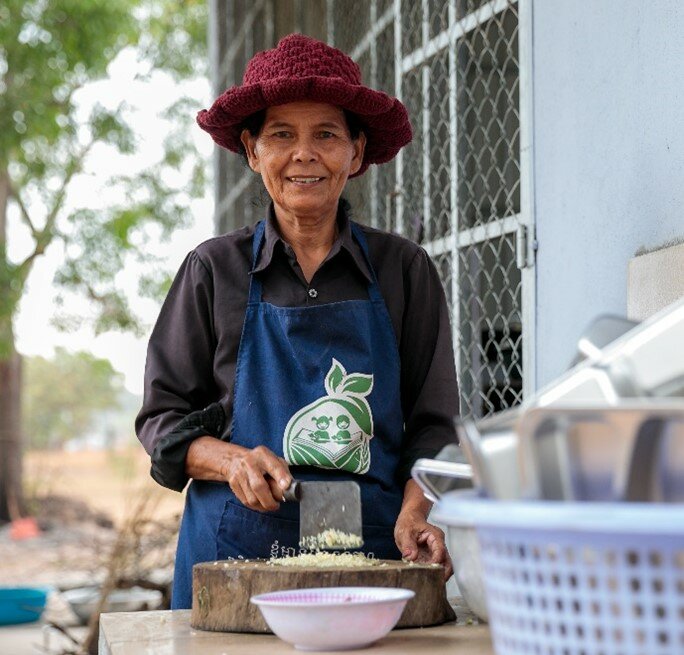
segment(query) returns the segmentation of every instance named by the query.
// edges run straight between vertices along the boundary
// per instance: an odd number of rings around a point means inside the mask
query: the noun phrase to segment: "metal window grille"
[[[346,194],[356,211],[355,219],[408,237],[422,244],[434,260],[444,285],[451,316],[463,415],[480,418],[519,403],[534,387],[533,363],[534,250],[529,149],[529,32],[532,18],[529,0],[332,0],[281,2],[270,0],[213,2],[219,31],[213,37],[217,92],[240,80],[245,64],[254,52],[273,46],[280,35],[297,30],[321,38],[350,54],[360,65],[365,82],[400,98],[409,109],[415,137],[393,162],[375,168],[348,184]],[[218,152],[216,161],[217,227],[221,232],[258,219],[264,211],[258,199],[264,195],[259,180],[233,157]]]

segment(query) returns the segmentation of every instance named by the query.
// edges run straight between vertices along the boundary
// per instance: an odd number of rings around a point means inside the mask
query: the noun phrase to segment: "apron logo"
[[[323,468],[343,470],[359,474],[366,473],[370,467],[370,454],[369,443],[373,435],[373,422],[371,410],[366,398],[371,393],[373,386],[373,375],[358,373],[348,374],[342,364],[333,358],[331,367],[324,380],[326,395],[309,404],[294,414],[289,420],[284,433],[283,450],[286,461],[292,465],[311,465]]]

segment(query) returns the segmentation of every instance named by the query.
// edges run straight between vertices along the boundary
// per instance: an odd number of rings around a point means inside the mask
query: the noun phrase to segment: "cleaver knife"
[[[360,488],[355,481],[299,481],[295,480],[284,493],[284,501],[300,503],[300,546],[314,550],[346,550],[363,546]]]

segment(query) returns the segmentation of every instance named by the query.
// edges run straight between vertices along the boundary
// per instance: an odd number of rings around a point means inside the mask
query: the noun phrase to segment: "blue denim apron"
[[[237,361],[231,442],[251,449],[262,444],[288,461],[293,476],[300,480],[356,480],[361,487],[364,551],[380,558],[397,559],[401,556],[394,542],[393,531],[404,493],[395,479],[403,433],[403,420],[400,396],[400,361],[395,334],[370,261],[366,240],[359,226],[352,223],[352,233],[363,252],[373,279],[368,286],[368,299],[299,307],[278,307],[262,301],[262,286],[257,274],[251,276],[249,295]],[[240,503],[226,483],[193,480],[189,486],[177,549],[172,602],[172,609],[191,608],[192,596],[192,566],[199,562],[241,557],[247,559],[296,554],[299,537],[299,506],[295,503],[282,503],[278,511],[266,513],[250,510]],[[253,242],[253,267],[257,262],[264,235],[264,222],[256,226]]]

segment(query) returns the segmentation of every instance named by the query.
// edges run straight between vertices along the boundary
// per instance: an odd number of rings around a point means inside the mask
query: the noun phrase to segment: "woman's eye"
[[[330,138],[334,136],[334,133],[333,133],[329,131],[322,131],[319,133],[319,137],[327,139],[328,138]]]
[[[272,135],[278,138],[289,138],[291,134],[287,131],[279,131],[275,133]]]

